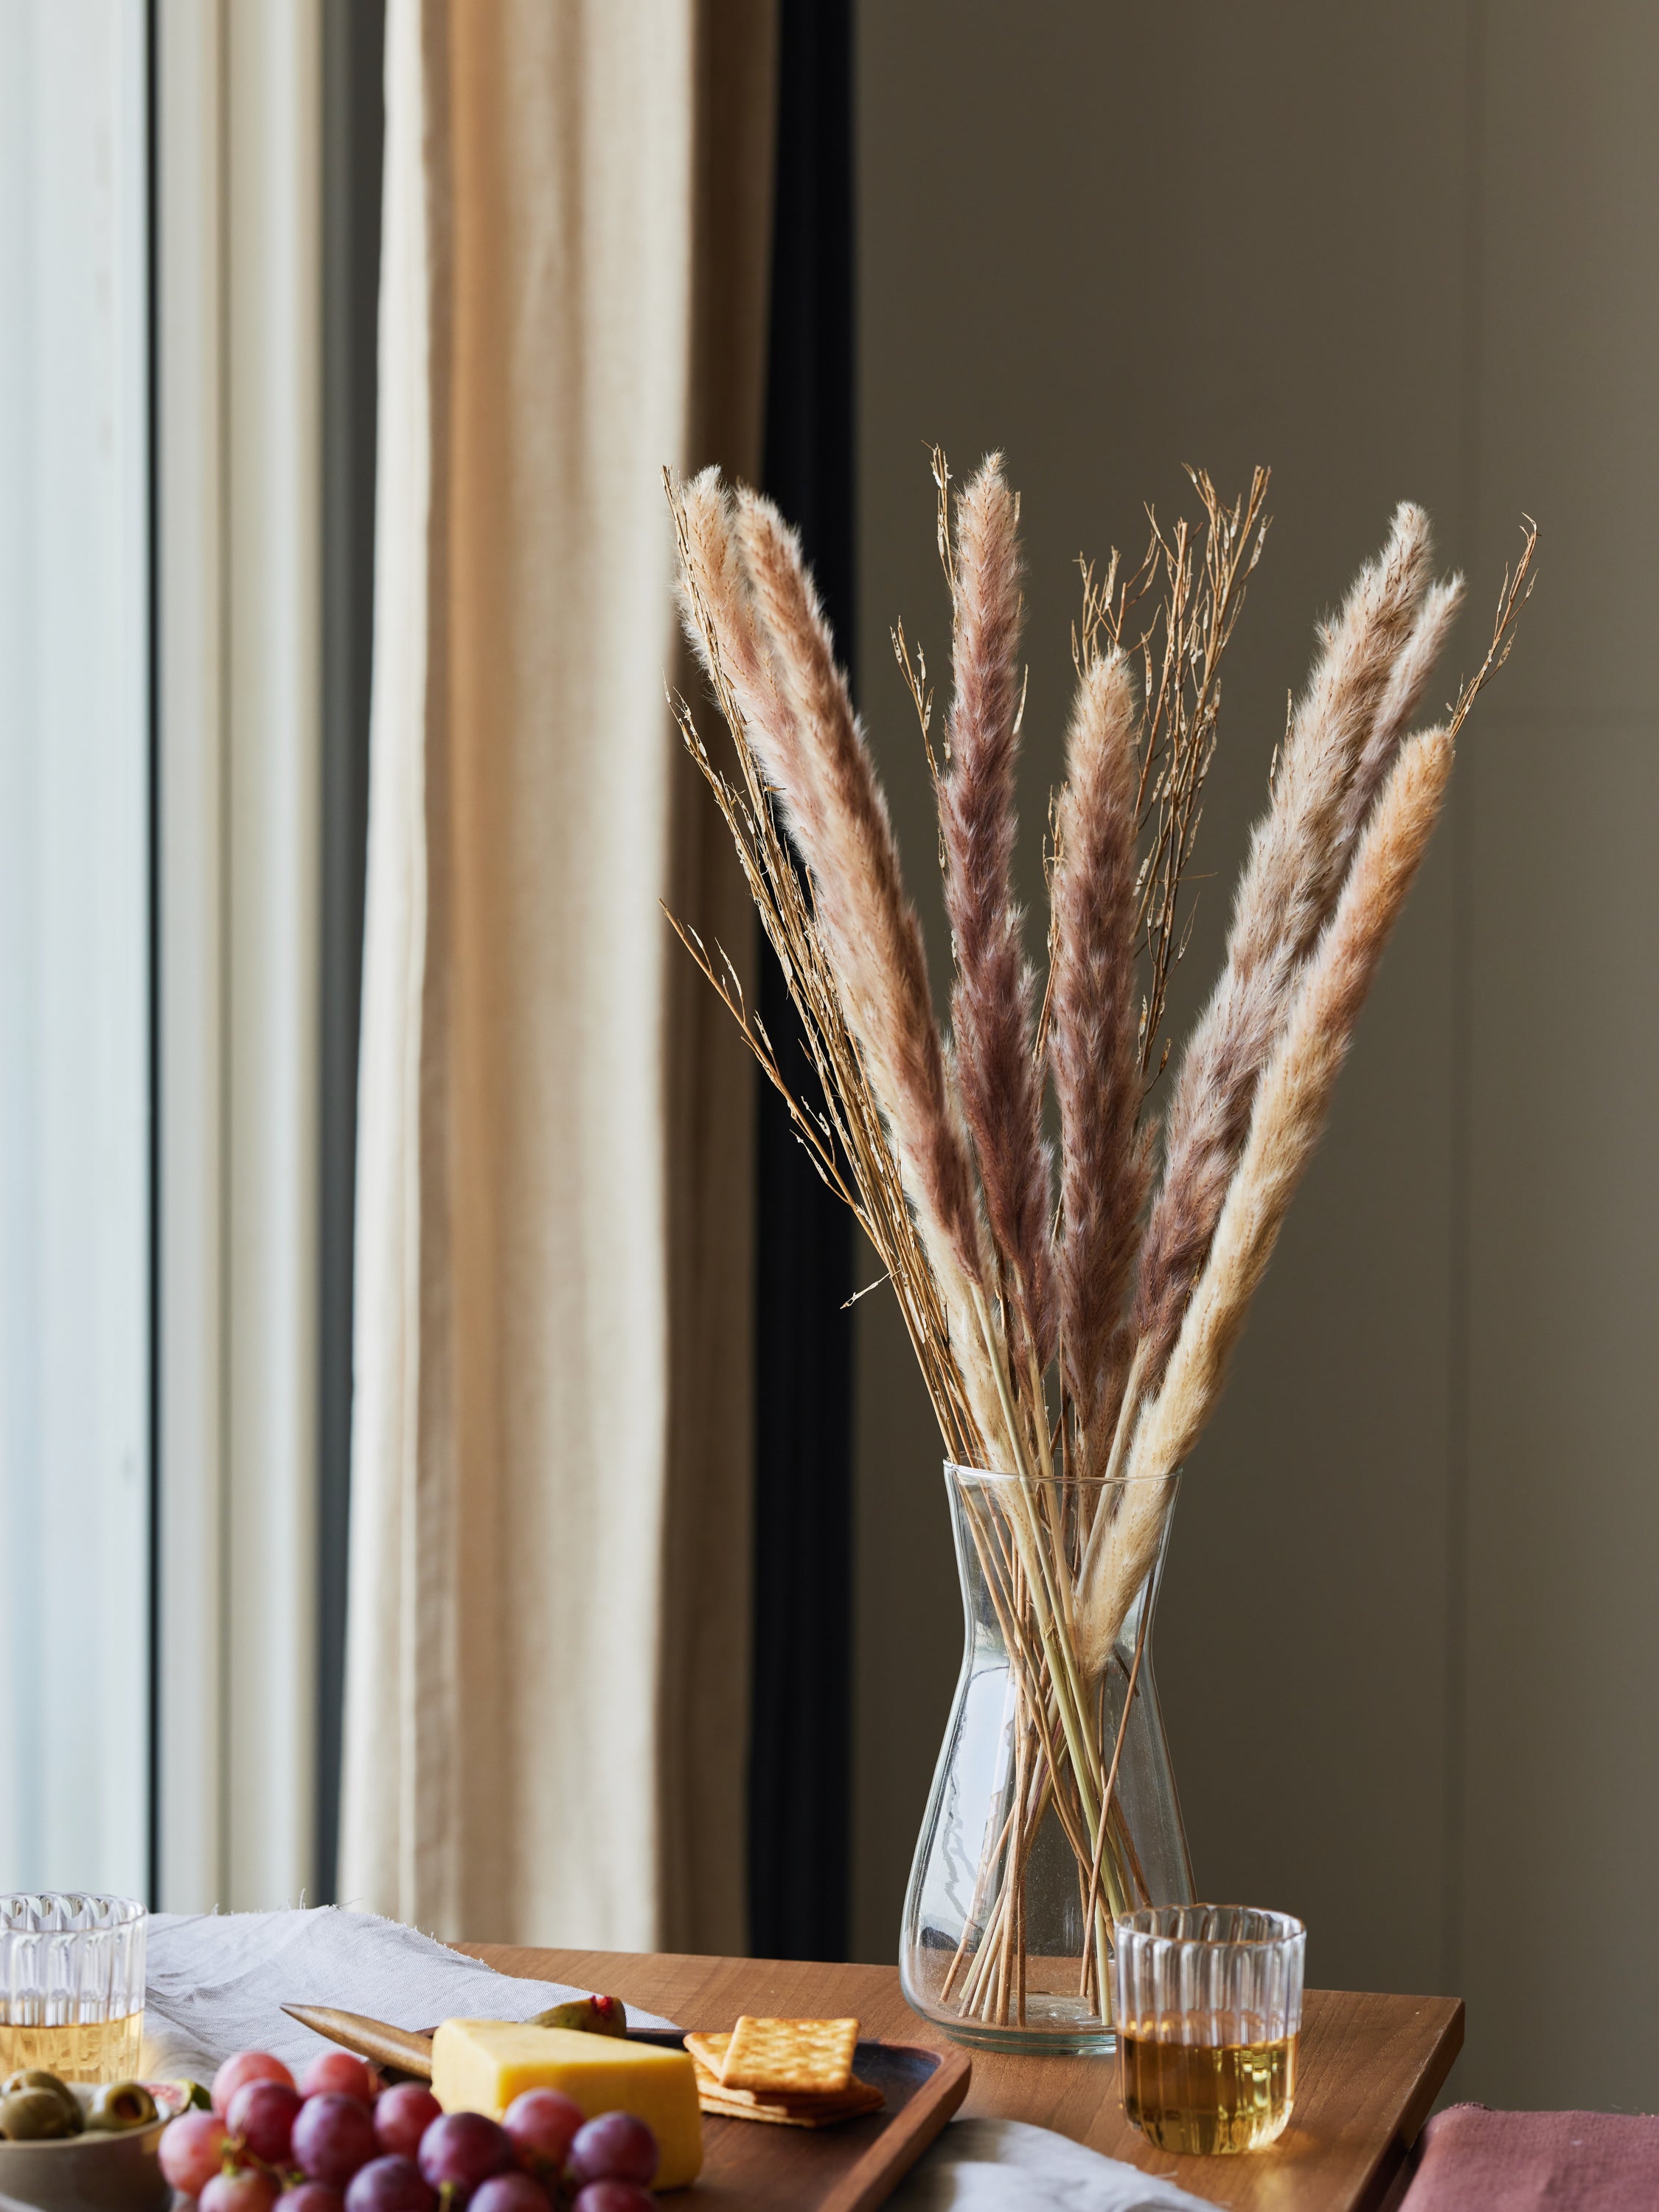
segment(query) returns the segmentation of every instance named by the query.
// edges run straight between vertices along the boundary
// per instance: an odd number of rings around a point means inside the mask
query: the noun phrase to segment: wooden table
[[[1462,2044],[1463,2004],[1455,1999],[1310,1990],[1306,1995],[1294,2118],[1284,2137],[1267,2152],[1237,2158],[1177,2158],[1158,2152],[1123,2118],[1111,2061],[971,2053],[974,2076],[963,2113],[1014,2118],[1044,2125],[1181,2185],[1218,2204],[1259,2212],[1372,2212],[1385,2201]],[[859,2016],[866,2036],[949,2048],[945,2039],[905,2005],[895,1967],[820,1965],[675,1954],[642,1954],[465,1945],[500,1971],[606,1991],[690,2028],[724,2029],[743,2011],[773,2016]]]

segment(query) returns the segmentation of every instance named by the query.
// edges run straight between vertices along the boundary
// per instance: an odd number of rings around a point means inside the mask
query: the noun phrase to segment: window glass
[[[147,1887],[149,1646],[148,520],[145,14],[141,0],[0,0],[0,1887],[98,1887],[142,1895]]]

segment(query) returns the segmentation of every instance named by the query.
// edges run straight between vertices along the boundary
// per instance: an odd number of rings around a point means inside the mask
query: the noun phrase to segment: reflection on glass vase
[[[909,2003],[958,2041],[1012,2049],[1102,2053],[1112,2049],[1110,1963],[1114,1915],[1152,1905],[1184,1905],[1194,1898],[1189,1856],[1154,1684],[1149,1634],[1175,1497],[1176,1480],[1024,1480],[945,1466],[965,1618],[964,1658],[910,1875],[901,1944],[902,1984]]]

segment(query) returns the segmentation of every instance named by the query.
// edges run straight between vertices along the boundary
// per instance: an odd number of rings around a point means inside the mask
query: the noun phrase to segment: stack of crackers
[[[694,2061],[701,2108],[706,2113],[814,2129],[874,2112],[884,2102],[881,2091],[857,2079],[851,2071],[860,2026],[857,2019],[811,2020],[767,2019],[744,2015],[729,2033],[687,2033],[684,2041]]]

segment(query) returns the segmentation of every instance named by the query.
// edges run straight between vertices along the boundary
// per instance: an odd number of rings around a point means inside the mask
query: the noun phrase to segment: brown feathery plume
[[[1209,1253],[1159,1389],[1139,1422],[1129,1461],[1124,1508],[1086,1570],[1079,1627],[1086,1661],[1098,1671],[1155,1553],[1167,1486],[1211,1414],[1249,1306],[1271,1256],[1289,1201],[1317,1142],[1358,1015],[1442,808],[1453,759],[1453,742],[1437,728],[1407,740],[1373,810],[1334,913],[1306,969],[1279,1042],[1258,1088],[1247,1142],[1226,1197]]]
[[[1249,1128],[1256,1085],[1286,1011],[1297,971],[1334,905],[1348,855],[1335,849],[1338,817],[1428,584],[1431,549],[1427,521],[1420,508],[1401,505],[1382,556],[1363,568],[1332,627],[1279,759],[1270,806],[1255,832],[1237,896],[1224,972],[1186,1051],[1170,1112],[1164,1175],[1144,1240],[1133,1315],[1145,1391],[1156,1390],[1174,1343],[1188,1297],[1204,1265],[1231,1173]]]
[[[1047,1042],[1061,1127],[1061,1224],[1056,1269],[1062,1376],[1076,1415],[1083,1474],[1101,1473],[1116,1413],[1115,1370],[1151,1171],[1150,1143],[1139,1127],[1141,1081],[1135,963],[1139,908],[1137,853],[1139,766],[1133,687],[1126,656],[1115,651],[1081,667],[1068,738],[1066,779],[1057,807],[1058,850],[1050,880],[1054,934]]]
[[[1006,483],[1000,454],[989,456],[957,498],[953,570],[955,691],[949,726],[949,763],[939,787],[946,896],[957,969],[951,1010],[955,1067],[993,1236],[1013,1279],[1014,1298],[1041,1373],[1052,1352],[1051,1162],[1042,1133],[1043,1078],[1034,1048],[1036,977],[1021,945],[1023,917],[1012,894],[1017,823],[1014,783],[1020,704],[1018,650],[1023,615],[1017,501]]]

